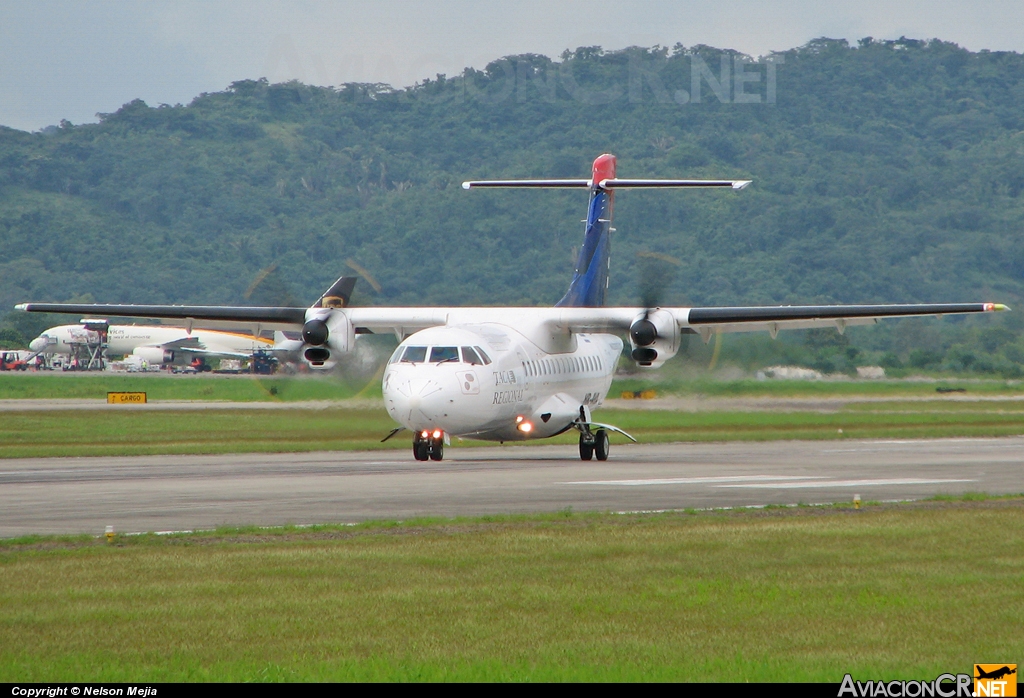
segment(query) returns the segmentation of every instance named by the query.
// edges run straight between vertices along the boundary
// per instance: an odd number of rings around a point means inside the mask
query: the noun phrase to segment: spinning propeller
[[[673,346],[678,343],[673,341],[679,333],[674,318],[660,309],[659,299],[665,287],[671,283],[677,267],[681,266],[681,261],[673,257],[659,253],[642,251],[637,253],[638,265],[641,270],[640,280],[643,311],[632,323],[629,330],[629,336],[632,347],[631,358],[642,366],[651,366],[662,356],[662,362],[676,352],[674,346],[662,348],[658,340],[670,340]],[[672,353],[666,356],[666,349]]]

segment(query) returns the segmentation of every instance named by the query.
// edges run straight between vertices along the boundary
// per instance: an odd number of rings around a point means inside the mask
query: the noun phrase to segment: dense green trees
[[[354,259],[382,283],[379,295],[361,285],[361,303],[552,303],[567,285],[584,202],[583,193],[462,191],[457,183],[471,177],[584,176],[600,151],[618,154],[620,176],[741,176],[755,180],[745,192],[628,192],[618,198],[610,298],[617,303],[639,302],[651,252],[680,260],[660,294],[662,302],[699,304],[999,300],[1013,305],[1024,291],[1024,250],[1018,238],[1024,213],[1024,57],[1013,53],[971,52],[941,41],[819,41],[760,60],[705,46],[604,51],[588,46],[553,59],[535,55],[508,57],[452,78],[443,75],[402,91],[383,85],[345,85],[336,89],[244,79],[182,107],[131,102],[96,124],[53,126],[36,135],[0,128],[0,306],[27,300],[65,300],[88,292],[98,301],[239,303],[259,270],[276,263],[295,301],[311,301]],[[896,347],[893,330],[856,334],[864,357],[911,363],[915,348],[942,356],[938,363],[914,355],[922,365],[979,367],[963,348],[977,341],[975,323],[945,323],[940,347]],[[1001,357],[996,371],[1020,366],[1015,328],[988,355]]]

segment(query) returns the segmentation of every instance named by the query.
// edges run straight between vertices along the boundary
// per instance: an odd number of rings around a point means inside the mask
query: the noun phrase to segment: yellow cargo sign
[[[147,402],[147,394],[144,392],[107,392],[107,402],[110,404],[143,404]]]

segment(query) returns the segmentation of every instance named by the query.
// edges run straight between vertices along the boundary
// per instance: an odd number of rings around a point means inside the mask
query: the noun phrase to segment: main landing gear
[[[412,449],[415,459],[419,461],[425,461],[430,460],[441,461],[443,457],[444,447],[444,435],[439,429],[432,432],[420,432],[414,437]]]
[[[596,455],[598,461],[607,461],[610,448],[610,441],[607,431],[603,429],[599,429],[595,432],[590,432],[589,428],[580,433],[579,445],[579,449],[581,460],[589,461]]]

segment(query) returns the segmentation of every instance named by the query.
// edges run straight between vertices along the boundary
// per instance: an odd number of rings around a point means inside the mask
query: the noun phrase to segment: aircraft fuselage
[[[514,441],[548,437],[569,429],[583,408],[589,421],[589,408],[599,406],[606,397],[623,343],[617,336],[606,334],[574,334],[566,352],[549,353],[523,333],[503,324],[489,323],[479,325],[429,328],[411,335],[400,344],[387,365],[382,382],[386,408],[394,420],[413,432],[443,431],[447,435],[487,440]]]

